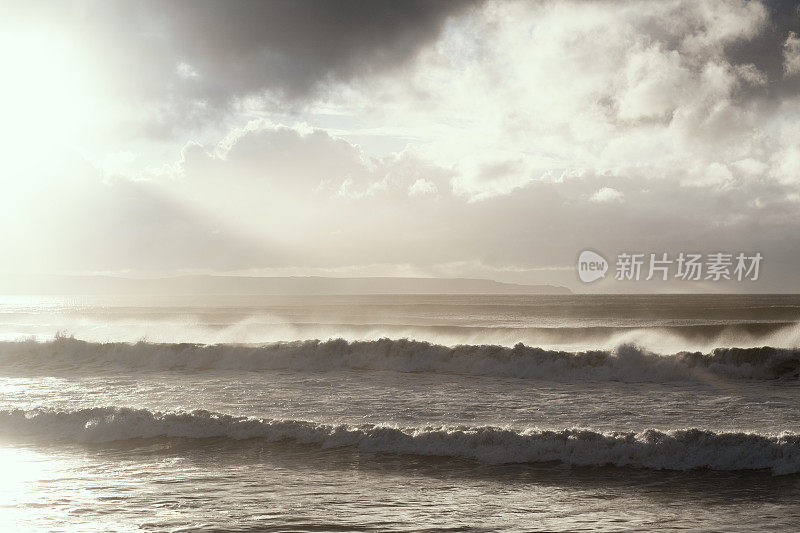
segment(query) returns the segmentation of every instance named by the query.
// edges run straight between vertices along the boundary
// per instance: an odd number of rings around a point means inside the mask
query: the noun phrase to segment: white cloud
[[[767,24],[767,11],[761,3],[732,0],[704,2],[673,0],[662,2],[497,2],[454,22],[435,46],[424,52],[413,66],[359,87],[350,87],[341,99],[325,102],[325,109],[360,109],[375,122],[393,124],[396,134],[420,138],[414,145],[419,156],[437,167],[453,170],[452,189],[473,202],[514,193],[543,178],[567,175],[580,168],[595,173],[642,173],[664,177],[677,184],[698,167],[750,158],[764,162],[763,147],[753,146],[766,124],[765,117],[737,100],[741,88],[762,85],[766,77],[751,64],[731,65],[725,57],[727,45],[755,37]]]
[[[621,202],[625,196],[621,192],[613,188],[609,187],[603,187],[597,191],[590,197],[590,201],[599,203]]]
[[[745,64],[743,65],[736,65],[735,69],[738,76],[742,81],[753,86],[762,86],[766,85],[768,80],[765,74],[757,69],[755,65],[751,64]]]
[[[766,163],[752,158],[746,158],[735,162],[734,161],[733,166],[747,176],[757,178],[766,174],[769,167]]]
[[[724,186],[732,182],[734,177],[730,169],[724,164],[715,162],[705,166],[698,167],[692,170],[690,177],[686,178],[681,181],[682,185],[690,187],[719,187]]]
[[[199,74],[194,67],[186,63],[182,62],[176,66],[175,72],[180,78],[185,79],[195,79],[199,78]]]
[[[435,194],[438,190],[435,184],[431,181],[427,180],[423,178],[419,178],[409,187],[408,191],[409,197],[420,196],[427,196]]]
[[[617,116],[623,120],[634,120],[648,118],[669,118],[669,114],[685,100],[685,93],[692,90],[694,82],[690,70],[682,64],[682,59],[677,50],[663,50],[659,45],[652,45],[642,50],[633,53],[627,58],[621,90],[617,100],[618,109]]]
[[[794,32],[790,32],[784,44],[783,54],[784,60],[784,71],[787,76],[793,76],[800,73],[800,37]]]

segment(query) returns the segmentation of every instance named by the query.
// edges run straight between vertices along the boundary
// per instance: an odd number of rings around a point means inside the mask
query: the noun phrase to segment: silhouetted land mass
[[[309,277],[258,277],[193,275],[161,278],[128,278],[108,276],[20,276],[0,278],[0,293],[5,294],[87,294],[196,294],[259,295],[392,294],[571,294],[570,289],[555,285],[529,285],[499,282],[486,279],[442,278],[368,277],[355,278]]]

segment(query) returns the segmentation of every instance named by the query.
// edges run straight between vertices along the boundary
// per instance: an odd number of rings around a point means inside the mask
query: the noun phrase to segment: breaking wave
[[[249,418],[202,411],[161,413],[140,409],[101,407],[68,411],[45,409],[0,411],[0,434],[83,443],[103,443],[133,439],[174,438],[202,439],[206,438],[261,439],[272,442],[284,441],[314,445],[324,448],[349,447],[361,452],[448,457],[474,460],[490,464],[556,462],[579,466],[610,465],[654,469],[683,470],[703,468],[715,470],[769,470],[775,474],[790,474],[800,472],[800,434],[765,435],[746,433],[720,433],[698,429],[663,432],[651,429],[639,433],[625,432],[603,433],[580,429],[548,430],[517,430],[494,427],[437,427],[409,428],[375,425],[348,426],[319,424],[307,421]]]
[[[316,340],[273,343],[262,345],[210,345],[183,343],[94,343],[67,337],[57,337],[47,342],[26,341],[0,342],[0,371],[32,371],[37,373],[59,371],[201,371],[216,370],[263,371],[267,370],[324,371],[344,369],[470,375],[529,379],[564,380],[581,379],[637,382],[694,381],[718,377],[738,379],[797,379],[800,375],[800,350],[773,348],[717,348],[709,353],[683,352],[671,355],[659,355],[631,345],[624,345],[610,351],[565,352],[526,346],[462,345],[451,347],[419,341],[382,339],[374,341]]]

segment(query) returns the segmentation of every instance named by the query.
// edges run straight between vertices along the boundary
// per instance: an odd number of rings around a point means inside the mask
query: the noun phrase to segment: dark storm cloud
[[[293,0],[251,1],[228,3],[211,0],[168,4],[163,21],[169,28],[174,49],[196,68],[200,76],[225,80],[224,92],[246,93],[266,87],[279,88],[289,97],[304,97],[327,78],[344,79],[367,72],[391,68],[405,61],[421,47],[436,37],[446,17],[467,7],[467,2],[446,2],[379,0],[349,0],[345,1]]]
[[[782,97],[800,93],[800,76],[787,77],[784,65],[784,46],[791,32],[800,33],[800,2],[783,0],[764,1],[769,17],[768,23],[758,35],[748,40],[739,40],[732,43],[726,49],[726,59],[733,65],[753,65],[766,76],[767,83],[762,86],[748,86],[741,95],[746,97],[778,100]]]
[[[206,121],[216,108],[225,107],[233,97],[270,91],[282,100],[294,105],[316,94],[326,82],[348,80],[395,68],[412,58],[418,50],[436,38],[447,18],[469,9],[475,0],[436,2],[420,0],[243,0],[227,2],[217,0],[131,1],[107,1],[37,2],[27,7],[23,16],[36,20],[45,17],[79,35],[112,92],[145,103],[165,118],[161,127],[167,127],[177,121]]]

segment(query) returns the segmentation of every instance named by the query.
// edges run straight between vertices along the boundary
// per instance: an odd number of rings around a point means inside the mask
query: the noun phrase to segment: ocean
[[[3,297],[0,301],[0,522],[4,531],[762,531],[796,531],[800,515],[800,295],[594,295],[408,296]]]

